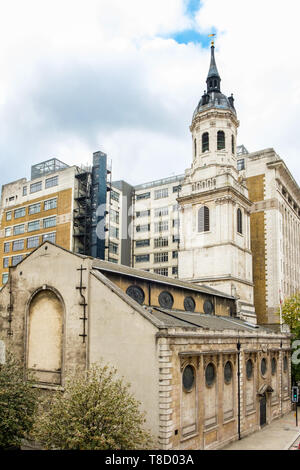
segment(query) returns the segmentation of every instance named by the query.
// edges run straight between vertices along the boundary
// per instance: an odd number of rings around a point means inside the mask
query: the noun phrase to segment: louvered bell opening
[[[205,231],[209,231],[209,211],[208,207],[204,206],[199,209],[198,216],[198,231],[201,232]]]

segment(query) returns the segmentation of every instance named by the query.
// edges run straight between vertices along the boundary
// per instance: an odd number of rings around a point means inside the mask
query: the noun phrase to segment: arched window
[[[204,232],[209,231],[209,210],[207,206],[204,206],[200,208],[198,212],[198,232]]]
[[[231,137],[232,150],[232,154],[236,153],[235,152],[235,140],[233,134]]]
[[[195,138],[194,140],[194,158],[196,158],[197,154],[197,142]]]
[[[241,234],[242,234],[242,212],[240,208],[238,208],[237,211],[237,232]]]
[[[217,136],[217,150],[220,150],[225,149],[225,135],[224,131],[218,131]]]
[[[210,133],[206,132],[202,134],[202,152],[208,151],[209,149],[209,134]]]
[[[62,303],[55,293],[51,290],[46,289],[38,292],[31,301],[28,312],[27,360],[27,368],[33,370],[35,374],[35,381],[42,382],[57,384],[61,384],[62,352],[63,313],[63,307]]]

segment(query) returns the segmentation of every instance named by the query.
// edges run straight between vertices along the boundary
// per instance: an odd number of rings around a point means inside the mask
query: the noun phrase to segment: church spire
[[[219,74],[217,68],[215,60],[214,51],[215,47],[214,46],[214,41],[212,41],[211,44],[211,59],[210,66],[206,82],[207,84],[207,93],[214,92],[212,91],[220,92],[220,85],[221,79]]]

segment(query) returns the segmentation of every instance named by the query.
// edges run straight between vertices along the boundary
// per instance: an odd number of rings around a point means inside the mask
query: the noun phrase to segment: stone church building
[[[0,292],[0,342],[3,349],[12,351],[24,364],[24,368],[34,371],[38,388],[63,391],[66,373],[76,370],[84,370],[101,360],[116,367],[120,375],[132,385],[131,391],[141,403],[147,417],[147,426],[158,440],[159,449],[217,449],[254,431],[290,410],[290,342],[288,336],[245,321],[237,317],[237,303],[234,297],[214,289],[75,254],[46,241],[15,267],[10,268],[9,281]]]
[[[132,392],[141,403],[147,417],[147,425],[158,442],[159,449],[217,449],[256,430],[290,411],[290,335],[258,325],[254,302],[252,256],[250,244],[250,215],[252,204],[245,179],[237,172],[236,144],[238,121],[232,95],[228,98],[222,93],[212,45],[207,88],[194,113],[190,129],[193,141],[193,159],[191,168],[186,171],[178,201],[180,208],[180,244],[178,256],[178,279],[172,278],[74,253],[47,241],[33,251],[17,265],[9,267],[8,281],[0,292],[0,344],[3,350],[13,351],[24,364],[24,369],[34,370],[38,388],[63,390],[67,373],[76,370],[85,370],[101,360],[116,367],[120,375],[132,385]]]

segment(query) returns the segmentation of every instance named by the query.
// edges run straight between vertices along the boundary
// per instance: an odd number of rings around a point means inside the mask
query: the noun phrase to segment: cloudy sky
[[[208,33],[216,32],[216,55],[222,90],[227,95],[233,93],[240,123],[238,143],[253,151],[271,147],[283,158],[299,184],[300,180],[300,144],[299,135],[300,105],[299,2],[294,0],[153,0],[0,0],[0,185],[30,174],[30,166],[54,156],[69,164],[89,163],[94,150],[103,150],[113,162],[113,178],[126,180],[134,184],[182,173],[191,163],[191,139],[189,130],[192,114],[205,88],[210,53]]]

